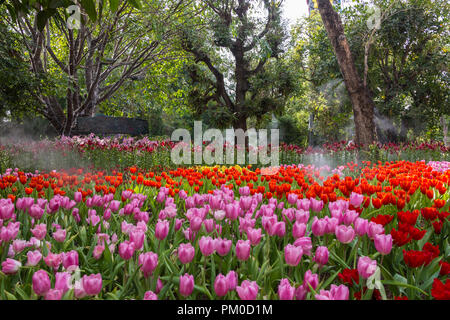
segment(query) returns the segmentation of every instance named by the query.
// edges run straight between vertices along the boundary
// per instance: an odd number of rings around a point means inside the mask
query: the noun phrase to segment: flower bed
[[[1,299],[298,299],[450,299],[449,262],[450,250],[448,245],[449,219],[448,188],[450,173],[445,164],[401,161],[388,163],[363,163],[362,167],[350,163],[336,169],[299,165],[282,166],[275,175],[262,175],[260,169],[253,170],[249,167],[211,167],[179,168],[160,173],[132,167],[123,171],[102,171],[92,172],[79,169],[60,171],[26,173],[9,169],[0,178],[0,223]]]

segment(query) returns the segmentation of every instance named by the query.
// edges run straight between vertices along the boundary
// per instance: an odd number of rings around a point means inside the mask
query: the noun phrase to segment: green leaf
[[[44,29],[47,22],[52,15],[56,13],[56,10],[54,9],[45,9],[45,10],[38,12],[37,16],[36,17],[36,21],[38,29],[41,31]]]
[[[108,292],[106,295],[106,297],[109,297],[114,300],[119,300],[119,299],[114,293]]]
[[[17,298],[12,294],[7,291],[4,291],[7,297],[7,300],[17,300]]]
[[[14,21],[17,20],[17,14],[14,8],[14,7],[9,4],[6,4],[7,9],[11,17]]]
[[[63,251],[67,251],[68,246],[69,246],[78,235],[78,233],[76,234],[70,238],[67,242],[65,242],[63,247]]]
[[[73,300],[74,298],[74,289],[71,289],[67,291],[62,298],[62,300]]]
[[[85,246],[87,241],[87,238],[85,226],[84,226],[82,227],[81,228],[79,232],[80,236],[80,237],[82,241],[83,246]]]
[[[434,234],[434,230],[428,230],[424,237],[420,240],[417,243],[420,251],[423,247],[426,242],[428,242],[428,241],[431,236],[433,232]]]
[[[141,5],[139,0],[129,0],[130,4],[137,9],[141,9]]]
[[[388,285],[392,285],[396,286],[409,288],[414,289],[418,291],[427,296],[429,295],[426,292],[419,288],[415,286],[405,283],[393,281],[385,280],[381,280],[382,283]]]
[[[326,282],[321,286],[320,287],[319,289],[318,287],[316,291],[318,291],[323,288],[324,289],[328,287],[334,280],[338,275],[341,270],[339,270],[335,272],[332,276],[328,278]]]
[[[94,1],[92,0],[80,0],[81,5],[88,15],[91,20],[95,22],[97,19],[97,15]]]
[[[119,4],[119,0],[109,0],[110,8],[112,12],[116,12],[118,8]]]
[[[22,290],[18,284],[18,282],[15,287],[15,292],[17,292],[23,300],[30,300],[30,299],[26,293]]]

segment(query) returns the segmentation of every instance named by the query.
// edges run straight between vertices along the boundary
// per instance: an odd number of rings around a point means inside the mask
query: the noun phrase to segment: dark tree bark
[[[318,0],[318,6],[320,14],[329,38],[334,50],[352,104],[354,116],[356,140],[356,144],[367,146],[376,140],[374,118],[374,103],[370,95],[367,87],[365,87],[357,71],[349,45],[344,33],[344,29],[340,18],[333,8],[329,0]]]

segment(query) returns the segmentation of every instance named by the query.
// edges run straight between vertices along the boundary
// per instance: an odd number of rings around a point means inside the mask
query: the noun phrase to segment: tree
[[[42,0],[27,1],[13,0],[0,0],[0,5],[3,5],[8,10],[11,17],[15,20],[19,19],[21,16],[30,14],[33,11],[37,18],[36,24],[39,30],[42,31],[48,22],[50,18],[58,15],[58,9],[66,9],[73,13],[73,6],[80,6],[88,15],[91,20],[95,22],[97,18],[97,12],[95,2],[99,3],[99,1],[89,0],[76,1],[66,0],[58,0],[54,1]],[[110,0],[109,2],[111,11],[114,12],[119,8],[119,0]],[[139,0],[129,0],[130,5],[138,9],[141,8]],[[103,7],[103,0],[102,5]]]
[[[16,120],[22,118],[25,113],[33,113],[36,109],[39,103],[35,100],[35,95],[42,81],[46,79],[40,79],[34,76],[30,71],[27,62],[23,60],[21,53],[23,49],[20,45],[20,39],[18,35],[10,31],[4,21],[0,19],[0,33],[2,36],[0,39],[0,117],[7,117]]]
[[[155,0],[147,2],[141,10],[137,11],[125,1],[115,1],[118,7],[113,10],[104,10],[103,6],[106,2],[100,1],[96,13],[95,21],[86,19],[87,13],[82,10],[82,20],[79,29],[67,27],[64,11],[49,20],[44,30],[38,28],[39,13],[18,17],[16,22],[10,19],[10,26],[21,35],[23,43],[27,50],[27,58],[34,75],[50,75],[56,68],[58,78],[62,75],[64,80],[59,91],[52,95],[42,91],[36,96],[43,106],[39,111],[47,118],[59,133],[69,135],[74,127],[79,116],[89,116],[94,114],[96,106],[110,98],[124,83],[143,79],[149,66],[163,59],[168,59],[169,39],[173,37],[188,2],[193,2],[188,0],[168,1]]]
[[[345,23],[344,28],[357,70],[363,75],[375,104],[375,122],[378,140],[383,143],[404,141],[408,139],[413,139],[429,132],[437,132],[436,127],[442,115],[448,115],[450,110],[448,69],[450,54],[448,44],[449,24],[443,22],[448,21],[450,4],[445,0],[421,1],[373,0],[369,6],[366,1],[355,1],[353,5],[340,10],[339,13]],[[307,109],[317,90],[333,82],[342,81],[338,63],[319,14],[313,14],[295,26],[292,41],[296,44],[289,57],[299,66],[299,86],[306,88],[304,96],[297,99],[297,109]],[[374,16],[375,7],[379,8],[380,27],[371,29],[368,23]],[[316,123],[322,136],[323,113],[315,113]],[[347,127],[335,119],[331,127]],[[345,112],[340,109],[340,115],[351,118],[346,105]],[[341,102],[347,100],[346,95],[339,98]],[[330,109],[334,106],[327,102],[325,106]],[[336,136],[335,139],[341,139],[345,136]]]
[[[194,107],[197,114],[208,112],[224,127],[231,125],[236,129],[247,130],[247,119],[251,117],[262,118],[265,114],[281,110],[294,87],[294,77],[287,64],[281,59],[283,52],[283,44],[286,38],[286,33],[280,17],[282,1],[264,0],[221,0],[203,0],[200,2],[206,6],[206,12],[202,17],[202,21],[192,28],[184,30],[184,35],[181,41],[183,49],[194,56],[196,63],[188,68],[189,75],[193,85],[189,93],[190,104]],[[254,13],[261,7],[265,14],[264,19]]]
[[[318,6],[320,14],[336,56],[352,105],[353,109],[355,126],[356,144],[368,146],[376,140],[374,118],[374,103],[369,93],[368,89],[364,85],[357,71],[354,61],[344,30],[340,17],[333,8],[329,0],[318,0]]]

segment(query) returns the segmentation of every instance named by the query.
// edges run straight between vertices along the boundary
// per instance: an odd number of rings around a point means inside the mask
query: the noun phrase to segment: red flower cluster
[[[450,273],[450,263],[442,261],[440,261],[439,264],[441,266],[440,273],[441,276],[449,275]]]
[[[404,260],[407,266],[411,268],[416,268],[424,265],[428,265],[434,259],[439,256],[439,245],[434,246],[430,243],[427,242],[421,251],[411,250],[408,251],[404,250],[403,251]]]
[[[357,269],[345,269],[341,272],[343,273],[339,273],[338,276],[343,283],[349,285],[349,286],[353,286],[355,282],[358,286],[359,282],[359,274]]]
[[[441,281],[438,279],[434,279],[431,292],[432,296],[437,300],[450,300],[450,279],[446,280],[445,284]]]
[[[391,222],[393,220],[394,216],[395,215],[388,215],[390,214],[382,215],[381,214],[374,217],[373,218],[372,216],[371,221],[381,225],[385,226]]]

